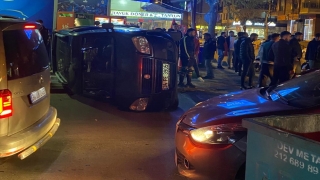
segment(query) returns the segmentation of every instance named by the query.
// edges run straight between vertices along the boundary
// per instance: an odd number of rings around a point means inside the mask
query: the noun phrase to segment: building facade
[[[265,36],[266,38],[265,31],[266,27],[265,26],[265,22],[266,14],[269,10],[269,5],[267,1],[261,5],[260,4],[259,11],[258,9],[260,15],[251,19],[248,20],[243,24],[242,25],[237,16],[233,11],[232,9],[235,9],[231,3],[229,5],[224,2],[230,2],[230,1],[221,0],[222,11],[220,13],[220,17],[222,25],[225,27],[226,31],[236,31],[234,32],[244,31],[243,27],[244,24],[247,30],[245,31],[249,34],[253,33],[257,33],[262,40]],[[274,13],[272,12],[276,12],[277,8],[277,2],[273,1],[270,4],[270,8],[271,16],[268,20],[268,34],[277,33],[278,33],[287,29],[286,24],[288,23],[284,22],[278,22]],[[261,10],[261,15],[260,13]]]
[[[277,13],[276,13],[278,21],[286,22],[287,24],[287,30],[291,32],[292,33],[299,32],[303,32],[304,34],[304,40],[312,40],[315,34],[320,32],[320,0],[278,0]]]

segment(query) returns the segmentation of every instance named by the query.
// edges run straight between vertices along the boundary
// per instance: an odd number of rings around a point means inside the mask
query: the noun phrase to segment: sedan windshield
[[[288,105],[300,108],[307,108],[316,106],[320,105],[320,71],[318,70],[319,71],[312,72],[294,79],[280,85],[272,91],[270,92],[269,97],[274,101],[279,101],[279,102],[288,104]]]

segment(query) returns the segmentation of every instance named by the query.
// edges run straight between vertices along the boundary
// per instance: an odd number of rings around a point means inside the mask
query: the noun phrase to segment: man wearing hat
[[[194,86],[191,82],[194,69],[193,67],[196,62],[195,57],[195,45],[194,40],[196,33],[195,29],[191,28],[189,29],[188,29],[186,34],[180,41],[180,58],[182,66],[180,71],[179,84],[177,84],[181,87],[186,87],[195,88],[195,84]],[[184,83],[184,79],[186,75],[187,77],[187,82],[186,86]]]

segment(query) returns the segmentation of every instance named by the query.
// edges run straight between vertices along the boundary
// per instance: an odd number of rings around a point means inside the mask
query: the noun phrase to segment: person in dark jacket
[[[222,35],[217,38],[217,42],[218,56],[219,56],[218,59],[218,67],[216,68],[221,69],[225,69],[222,66],[222,62],[224,58],[224,52],[228,49],[225,49],[226,38],[226,34],[227,33],[223,32],[220,34]]]
[[[266,87],[268,78],[271,80],[273,79],[274,62],[270,60],[269,56],[269,52],[271,49],[272,45],[280,40],[280,34],[275,33],[271,35],[271,40],[263,43],[260,48],[261,48],[260,56],[261,68],[261,69],[258,82],[260,88],[261,87]]]
[[[240,47],[242,40],[243,37],[245,33],[243,32],[238,32],[238,38],[235,43],[234,45],[235,53],[234,58],[235,64],[234,62],[235,72],[239,72],[239,76],[241,75],[242,67],[242,63],[240,59]]]
[[[320,44],[317,49],[317,50],[314,63],[313,68],[314,69],[320,69]]]
[[[272,89],[278,85],[278,83],[282,83],[290,79],[290,74],[293,70],[293,59],[298,56],[294,53],[296,53],[292,46],[290,45],[289,40],[290,42],[291,33],[287,31],[283,31],[280,36],[281,36],[281,39],[277,42],[273,44],[271,49],[269,52],[269,56],[270,60],[274,62],[274,75],[271,82],[270,86],[274,86],[270,88]]]
[[[307,50],[305,55],[305,59],[309,62],[310,69],[314,69],[316,55],[318,47],[320,44],[320,33],[318,33],[316,34],[314,39],[308,43]]]
[[[188,29],[186,34],[180,41],[180,58],[182,66],[180,71],[179,84],[177,84],[181,87],[185,87],[184,80],[184,79],[187,74],[187,87],[194,88],[196,87],[191,83],[191,82],[194,69],[193,67],[196,62],[195,57],[195,45],[194,40],[196,33],[195,29],[191,28],[189,29]]]
[[[303,34],[300,32],[296,32],[294,36],[290,41],[290,45],[291,45],[295,53],[296,57],[294,57],[294,59],[293,66],[294,64],[293,70],[296,75],[299,75],[301,72],[301,65],[300,60],[302,57],[302,50],[301,46],[299,42],[303,40]]]
[[[43,39],[43,41],[45,45],[48,52],[50,51],[50,38],[49,31],[43,24],[43,20],[39,20],[35,21],[38,22],[41,26],[39,30],[41,35]]]
[[[214,41],[212,39],[211,35],[209,33],[205,33],[204,36],[205,41],[203,49],[203,56],[205,60],[205,62],[207,74],[204,78],[207,79],[213,79],[214,77],[213,71],[212,62],[214,55],[214,54],[216,50],[216,45]]]
[[[250,38],[246,38],[241,42],[240,49],[240,58],[243,64],[243,72],[241,76],[241,89],[250,89],[253,87],[252,84],[254,73],[254,67],[253,63],[255,59],[255,48],[254,50],[253,42],[257,40],[259,34],[253,33],[250,36]],[[249,78],[249,82],[248,83],[249,87],[247,87],[244,85],[246,76],[250,77]]]

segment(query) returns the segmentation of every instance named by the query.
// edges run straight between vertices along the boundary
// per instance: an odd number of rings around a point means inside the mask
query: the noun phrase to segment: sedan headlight
[[[246,135],[246,129],[241,126],[241,124],[221,124],[223,125],[218,125],[212,126],[196,129],[190,131],[191,136],[194,141],[205,144],[232,144],[234,143]]]
[[[150,46],[147,39],[145,37],[141,36],[135,36],[137,37],[133,37],[132,40],[136,48],[140,53],[147,54],[151,54],[150,47]]]

